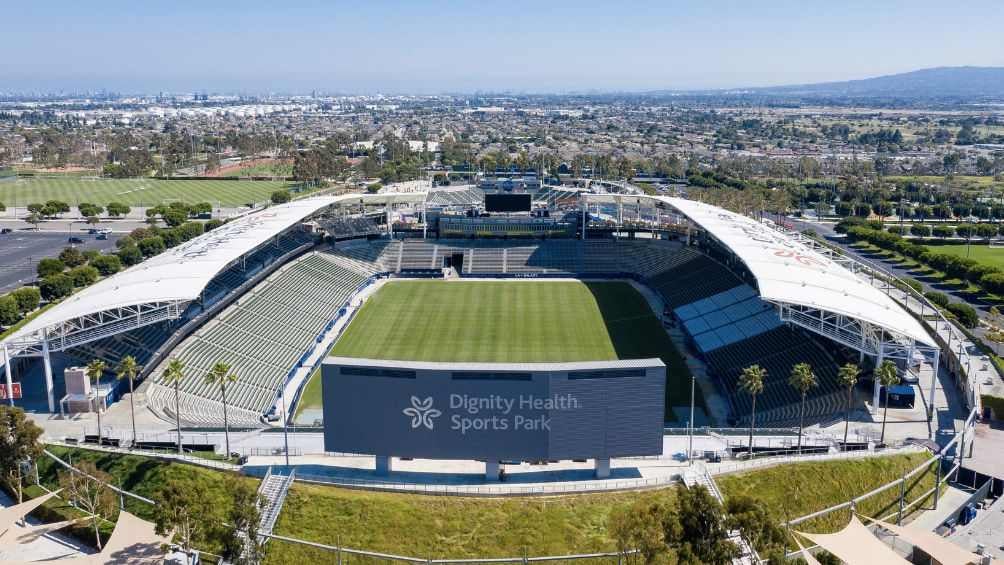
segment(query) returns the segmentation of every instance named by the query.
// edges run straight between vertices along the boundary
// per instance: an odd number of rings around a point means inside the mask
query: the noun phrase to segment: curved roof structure
[[[84,289],[39,315],[4,339],[1,343],[22,344],[41,341],[41,335],[63,325],[88,323],[112,325],[116,321],[102,319],[101,312],[119,311],[120,319],[140,312],[121,311],[131,308],[164,308],[174,304],[174,318],[178,313],[178,305],[197,299],[212,279],[243,256],[255,250],[286,230],[329,206],[340,204],[422,203],[428,194],[424,193],[324,196],[307,198],[249,214]],[[742,261],[757,280],[761,298],[769,301],[819,310],[860,321],[928,346],[936,346],[922,325],[888,296],[838,263],[789,236],[747,217],[714,206],[680,198],[657,196],[589,195],[590,199],[601,201],[626,199],[659,203],[673,208],[727,247]]]
[[[212,279],[239,259],[305,219],[334,204],[403,202],[420,201],[426,196],[422,193],[402,195],[391,194],[323,196],[301,199],[248,214],[85,288],[37,316],[2,341],[8,343],[22,341],[45,330],[102,312],[148,304],[183,303],[197,299]]]
[[[655,197],[659,200],[671,205],[730,249],[746,266],[757,280],[761,298],[769,301],[795,304],[847,316],[902,335],[924,344],[934,346],[934,341],[920,323],[888,295],[836,262],[789,236],[751,218],[714,206],[681,198]]]
[[[711,205],[683,198],[641,195],[589,195],[591,200],[605,202],[643,202],[662,203],[677,211],[709,234],[741,260],[756,279],[761,298],[768,301],[820,310],[864,322],[931,347],[936,347],[935,342],[921,324],[889,296],[840,264],[792,237],[754,219]]]

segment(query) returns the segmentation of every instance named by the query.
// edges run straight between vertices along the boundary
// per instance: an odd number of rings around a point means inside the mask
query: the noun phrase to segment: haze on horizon
[[[1000,6],[992,0],[977,0],[952,8],[933,0],[874,2],[855,0],[830,4],[796,1],[620,2],[515,0],[506,4],[450,1],[290,2],[233,1],[140,3],[114,0],[96,4],[59,0],[17,4],[16,24],[5,26],[5,56],[0,66],[0,92],[107,90],[126,92],[188,91],[245,92],[431,93],[492,91],[547,92],[725,88],[808,83],[862,78],[939,66],[1004,66],[1004,52],[1000,48]]]

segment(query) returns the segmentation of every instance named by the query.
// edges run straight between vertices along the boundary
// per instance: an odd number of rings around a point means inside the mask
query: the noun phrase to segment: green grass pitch
[[[110,202],[119,202],[131,206],[146,206],[175,201],[194,203],[205,201],[229,207],[267,200],[273,191],[291,184],[283,181],[172,180],[165,180],[138,178],[134,179],[87,179],[69,175],[60,177],[21,178],[0,183],[0,201],[9,207],[23,207],[30,203],[43,203],[48,200],[58,200],[66,202],[72,206],[82,202],[87,202],[103,206]]]
[[[927,246],[934,253],[942,253],[951,254],[960,257],[968,257],[973,259],[980,263],[986,264],[1004,270],[1004,248],[1000,247],[996,247],[992,248],[987,245],[969,245],[962,244],[958,245],[947,245]]]
[[[531,281],[390,281],[368,299],[330,353],[344,357],[453,362],[556,362],[595,361],[660,357],[667,366],[667,407],[690,404],[690,371],[646,301],[628,282]],[[316,373],[302,393],[299,409],[320,406],[321,386]],[[698,395],[697,404],[703,407],[703,399]]]

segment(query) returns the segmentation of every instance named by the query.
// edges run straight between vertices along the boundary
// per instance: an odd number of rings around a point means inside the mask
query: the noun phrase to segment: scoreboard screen
[[[487,212],[527,212],[531,210],[531,195],[527,194],[485,194],[485,204]]]

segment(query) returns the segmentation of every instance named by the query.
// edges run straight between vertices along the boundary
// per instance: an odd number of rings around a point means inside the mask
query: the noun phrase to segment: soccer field
[[[110,202],[119,202],[131,206],[150,206],[173,201],[181,201],[190,203],[205,202],[230,207],[267,200],[273,191],[291,184],[283,181],[172,180],[164,180],[140,178],[132,179],[87,179],[67,175],[63,177],[20,178],[13,181],[0,182],[0,201],[9,207],[23,207],[30,203],[43,203],[48,200],[60,200],[74,206],[82,201],[104,206]]]
[[[427,361],[536,362],[555,362],[617,359],[616,353],[595,299],[587,286],[577,282],[391,281],[368,300],[334,348],[332,354],[350,357]]]
[[[946,245],[928,246],[927,248],[936,253],[944,253],[953,255],[964,258],[968,257],[975,260],[980,263],[986,264],[1004,270],[1004,247],[998,247],[992,248],[987,245]]]
[[[690,374],[685,362],[645,300],[630,284],[622,282],[524,281],[390,281],[368,299],[330,353],[344,357],[453,362],[567,362],[660,357],[667,366],[667,406],[686,406],[690,400]],[[307,386],[301,399],[302,407],[320,407],[320,382],[315,377]],[[704,406],[698,389],[697,405]]]

